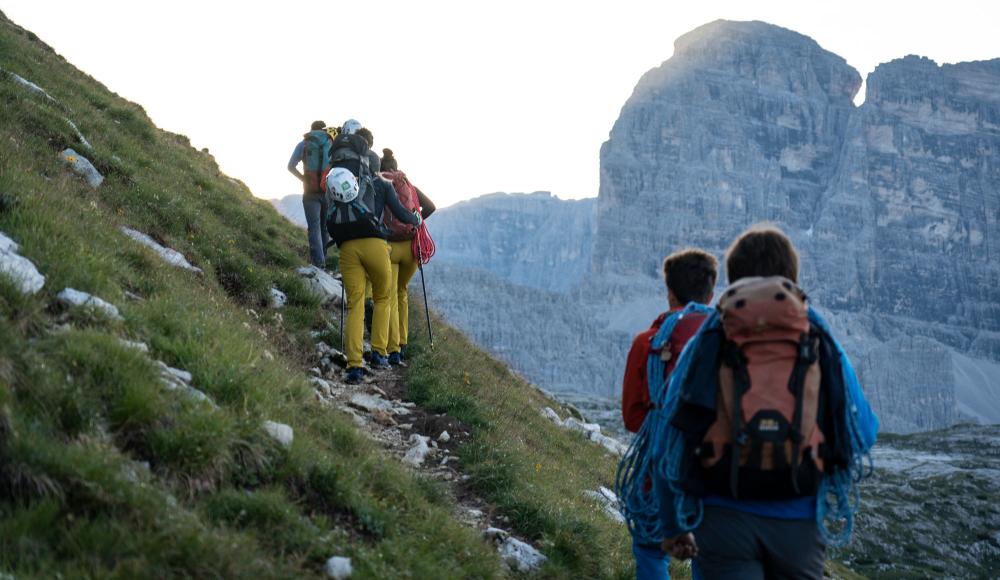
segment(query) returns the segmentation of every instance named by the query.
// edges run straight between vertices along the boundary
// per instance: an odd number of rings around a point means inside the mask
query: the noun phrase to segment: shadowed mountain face
[[[594,208],[545,196],[488,196],[446,209],[428,223],[439,242],[442,284],[433,288],[444,313],[484,345],[499,352],[537,384],[552,389],[616,396],[631,335],[645,328],[666,303],[658,266],[665,255],[684,246],[702,246],[721,258],[732,239],[749,225],[767,220],[785,229],[802,252],[802,286],[828,318],[857,365],[886,430],[902,432],[934,429],[965,420],[1000,423],[1000,60],[939,66],[928,59],[910,56],[884,64],[869,75],[864,105],[852,104],[862,82],[857,70],[804,35],[764,23],[716,21],[678,38],[673,57],[641,78],[601,149],[600,191]],[[470,310],[445,295],[477,295],[479,306]],[[498,282],[492,283],[455,268],[487,270]],[[501,295],[512,291],[517,284],[517,317]]]
[[[552,196],[545,191],[529,194],[491,194],[444,209],[430,221],[438,248],[438,260],[459,264],[469,264],[488,271],[509,282],[538,289],[565,292],[577,284],[589,268],[595,219],[595,199],[565,201]]]

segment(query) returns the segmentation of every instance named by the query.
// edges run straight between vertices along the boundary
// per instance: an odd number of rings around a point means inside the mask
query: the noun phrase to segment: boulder
[[[150,351],[149,347],[146,343],[138,341],[133,341],[125,339],[118,339],[121,345],[131,349],[137,350],[143,353],[148,354]]]
[[[406,453],[402,460],[404,463],[413,467],[419,467],[423,462],[430,450],[428,445],[429,437],[423,436],[416,434],[411,434],[409,441],[412,446]]]
[[[614,520],[624,524],[625,520],[619,510],[619,502],[618,498],[613,491],[601,485],[596,491],[584,491],[585,495],[595,500],[606,514]]]
[[[336,305],[341,304],[343,288],[341,282],[325,271],[312,265],[300,268],[296,271],[303,279],[310,291],[318,297],[325,303],[332,303]]]
[[[93,149],[93,148],[89,141],[82,134],[77,126],[73,121],[68,118],[63,118],[66,122],[74,131],[78,139],[82,145],[89,149]],[[120,162],[120,158],[118,161]]]
[[[500,556],[510,567],[519,572],[525,573],[539,570],[547,559],[542,553],[529,544],[511,536],[509,532],[496,528],[488,528],[483,534],[496,544]]]
[[[613,438],[596,431],[589,434],[589,439],[594,442],[602,446],[610,452],[616,455],[621,456],[625,454],[628,448],[628,446]]]
[[[563,426],[568,429],[582,433],[588,436],[593,433],[598,433],[599,435],[601,429],[599,424],[593,423],[587,423],[569,416],[563,423]]]
[[[269,299],[269,303],[272,308],[282,308],[287,302],[287,295],[280,290],[276,288],[272,287],[270,290]]]
[[[0,252],[4,252],[17,253],[20,248],[19,244],[12,239],[1,232],[0,233]]]
[[[184,255],[177,251],[163,246],[146,234],[124,226],[120,228],[123,234],[145,246],[155,252],[162,259],[169,264],[181,268],[198,273],[202,273],[201,269],[190,264],[184,256]]]
[[[35,294],[44,286],[45,278],[30,260],[17,254],[19,245],[0,231],[0,272],[9,276],[23,294]]]
[[[116,307],[100,298],[85,292],[70,288],[66,288],[57,295],[56,300],[61,304],[68,306],[75,306],[87,308],[100,312],[112,319],[118,321],[124,320]]]
[[[376,395],[372,395],[363,393],[356,393],[351,396],[350,401],[351,405],[371,413],[379,410],[389,412],[393,409],[392,403]]]
[[[291,448],[294,436],[293,430],[289,425],[275,422],[269,420],[264,422],[263,427],[268,434],[286,449]]]
[[[57,102],[49,93],[36,84],[12,72],[6,71],[10,78],[30,91],[40,95],[44,97],[48,100],[54,103]]]
[[[550,407],[545,407],[541,412],[542,416],[548,419],[557,425],[563,426],[563,421],[555,411]]]
[[[328,559],[324,566],[324,572],[326,576],[335,580],[343,580],[350,577],[353,571],[352,569],[351,558],[336,556]]]
[[[63,160],[71,167],[74,172],[83,177],[92,188],[96,188],[102,184],[104,177],[89,160],[84,157],[71,148],[66,148],[60,155]]]

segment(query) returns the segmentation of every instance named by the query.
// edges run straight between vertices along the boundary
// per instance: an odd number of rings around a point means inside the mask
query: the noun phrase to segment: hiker
[[[694,558],[695,578],[822,578],[826,545],[842,545],[850,536],[854,522],[856,485],[865,474],[864,459],[874,443],[879,424],[864,396],[852,366],[824,320],[807,303],[806,295],[798,288],[799,257],[786,234],[774,227],[754,226],[739,236],[726,253],[726,272],[730,285],[695,337],[690,340],[671,377],[663,406],[666,419],[659,432],[662,437],[654,447],[654,493],[658,494],[665,549],[676,558]]]
[[[368,128],[364,127],[358,130],[358,134],[367,142],[369,150],[368,150],[367,154],[369,161],[369,166],[373,174],[378,174],[381,170],[381,160],[377,154],[372,149],[374,142],[373,134]]]
[[[665,377],[669,377],[687,341],[697,332],[706,316],[701,312],[681,313],[689,303],[707,304],[711,302],[718,269],[718,262],[713,256],[699,249],[685,249],[669,255],[663,262],[663,273],[669,310],[659,315],[648,329],[635,336],[628,354],[622,388],[622,416],[627,431],[638,433],[653,405],[647,373],[651,354],[657,358],[654,362],[663,361]],[[636,563],[636,576],[638,580],[669,578],[668,566],[669,558],[661,544],[663,537],[650,541],[633,533],[633,552]],[[667,317],[673,325],[663,349],[654,349],[651,344]],[[649,477],[642,477],[643,493],[650,493]]]
[[[388,348],[390,365],[397,366],[402,364],[408,339],[408,285],[418,267],[415,255],[413,240],[417,232],[416,228],[397,223],[390,214],[386,214],[384,220],[390,232],[389,238],[391,247],[392,291]],[[405,174],[398,169],[398,163],[391,149],[384,148],[382,160],[383,177],[392,182],[402,205],[408,210],[419,211],[422,220],[426,220],[436,209],[435,205],[420,189],[410,183]]]
[[[321,153],[324,145],[331,140],[325,131],[326,123],[318,120],[311,123],[311,129],[295,147],[287,165],[287,170],[304,184],[302,203],[307,224],[307,230],[310,252],[310,261],[316,268],[326,268],[326,248],[329,242],[329,237],[323,221],[328,209],[321,182],[321,178],[316,167],[311,171],[304,156],[307,143],[315,143]],[[301,161],[304,170],[309,176],[300,173],[297,166]]]
[[[357,134],[363,138],[367,144],[368,149],[367,153],[369,169],[373,175],[381,172],[381,160],[375,152],[371,150],[374,143],[374,138],[372,132],[364,126],[357,130]],[[372,298],[372,290],[370,282],[366,285],[365,306],[365,313],[364,326],[366,332],[370,338],[374,309],[374,302]],[[370,357],[370,353],[366,352],[366,359]]]
[[[330,236],[339,248],[342,279],[347,294],[348,316],[345,333],[345,348],[348,361],[347,383],[360,383],[362,376],[365,290],[367,281],[371,281],[374,303],[371,339],[373,368],[389,368],[386,348],[388,341],[391,289],[390,249],[382,217],[386,205],[399,222],[418,227],[421,221],[419,213],[409,213],[399,202],[392,184],[368,169],[367,144],[356,132],[360,125],[353,126],[349,120],[335,139],[331,156],[333,165],[326,180],[331,209],[327,223]]]

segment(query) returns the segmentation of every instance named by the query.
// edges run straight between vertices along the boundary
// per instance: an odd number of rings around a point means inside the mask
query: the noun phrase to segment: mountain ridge
[[[608,336],[586,354],[606,362],[600,373],[560,360],[560,345],[576,343],[573,329],[535,345],[505,343],[505,356],[530,379],[549,389],[529,358],[541,357],[557,367],[543,371],[588,392],[616,396],[629,335],[641,331],[665,306],[658,261],[680,246],[701,246],[721,257],[729,240],[752,223],[769,220],[785,228],[802,253],[801,283],[845,342],[881,415],[885,429],[904,432],[939,428],[971,418],[964,409],[984,408],[977,418],[999,423],[996,364],[1000,359],[1000,246],[996,219],[1000,201],[1000,59],[941,65],[922,57],[907,56],[879,65],[869,76],[863,105],[852,103],[862,78],[844,59],[825,50],[808,37],[764,23],[716,21],[683,36],[673,57],[643,75],[601,149],[601,182],[594,233],[562,228],[561,235],[578,238],[583,253],[592,238],[591,264],[565,292],[589,321],[604,320]],[[491,313],[447,312],[454,322],[469,332]],[[442,260],[461,267],[479,267],[483,257],[443,255]],[[976,372],[962,372],[957,361],[974,361]],[[453,234],[448,223],[438,223],[437,230],[445,239]],[[512,224],[483,225],[490,236]],[[540,308],[535,319],[545,326],[550,309]],[[520,285],[532,274],[504,278]],[[907,398],[934,404],[896,405]],[[521,243],[515,232],[505,244]],[[535,248],[528,239],[521,250]]]

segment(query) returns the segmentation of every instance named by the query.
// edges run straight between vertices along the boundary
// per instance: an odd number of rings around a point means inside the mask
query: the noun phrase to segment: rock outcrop
[[[512,283],[544,290],[566,291],[577,285],[588,270],[591,259],[592,235],[595,224],[595,199],[564,201],[546,192],[536,192],[529,194],[490,194],[469,202],[462,202],[436,212],[428,223],[437,245],[436,259],[448,263],[474,265]]]
[[[787,230],[802,253],[802,283],[844,342],[887,429],[904,432],[944,427],[963,420],[1000,421],[1000,243],[1000,60],[940,66],[927,59],[911,56],[883,64],[868,76],[865,103],[854,106],[862,78],[851,66],[804,35],[764,23],[716,21],[678,38],[673,57],[641,78],[601,150],[601,180],[594,231],[579,224],[550,225],[541,237],[533,207],[512,215],[488,210],[498,201],[491,196],[456,208],[451,221],[439,220],[435,235],[460,247],[454,254],[441,242],[441,260],[463,272],[449,276],[446,291],[476,302],[473,308],[441,296],[437,302],[447,316],[542,387],[552,390],[616,394],[629,338],[665,308],[659,264],[665,254],[685,246],[701,246],[721,257],[730,241],[747,226],[766,220]],[[590,266],[570,289],[551,282],[555,266],[545,261],[546,245],[534,241],[575,235],[581,244],[566,271],[577,271],[573,261],[593,236]],[[477,240],[468,224],[475,208],[509,221],[490,224]],[[499,285],[465,270],[478,267],[503,280]],[[566,215],[570,209],[546,208],[546,214]],[[501,248],[492,257],[481,248]]]

